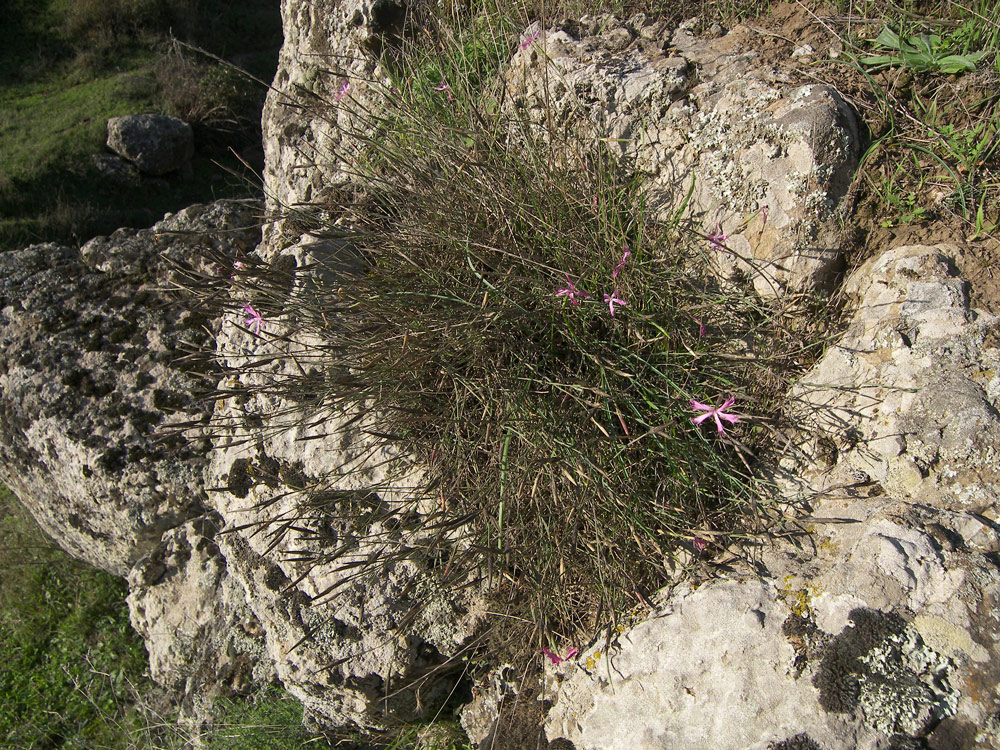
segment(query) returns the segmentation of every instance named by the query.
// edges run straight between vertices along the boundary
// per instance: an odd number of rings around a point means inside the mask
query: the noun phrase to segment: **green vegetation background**
[[[194,203],[225,197],[243,197],[259,192],[254,176],[235,155],[239,154],[253,164],[260,141],[260,108],[266,89],[203,56],[173,44],[173,37],[231,61],[261,80],[271,81],[282,36],[276,0],[12,0],[6,4],[0,31],[0,251],[42,241],[80,242],[123,226],[147,227],[166,213]],[[115,186],[97,172],[92,157],[105,151],[106,121],[111,116],[154,111],[181,117],[193,124],[197,149],[191,174],[144,182],[140,188]]]

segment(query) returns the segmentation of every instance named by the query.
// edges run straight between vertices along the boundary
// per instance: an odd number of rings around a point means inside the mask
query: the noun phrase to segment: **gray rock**
[[[293,313],[266,314],[262,331],[249,331],[242,312],[226,315],[217,338],[219,359],[232,373],[220,386],[236,396],[219,402],[213,419],[214,447],[208,474],[212,506],[226,525],[218,539],[229,573],[248,591],[248,603],[260,622],[279,677],[287,690],[303,702],[313,723],[324,726],[382,727],[386,721],[427,717],[440,707],[456,685],[455,665],[447,666],[474,635],[485,613],[478,570],[465,571],[455,583],[444,586],[434,553],[459,543],[459,532],[429,527],[441,502],[436,495],[426,495],[427,468],[396,445],[372,438],[373,418],[322,403],[312,406],[299,405],[283,384],[323,374],[313,356],[324,342]],[[307,236],[283,251],[260,250],[263,268],[282,269],[294,312],[296,296],[307,292],[335,296],[338,270],[358,263],[358,257],[346,243]]]
[[[247,605],[245,591],[227,572],[225,559],[221,555],[214,539],[217,529],[214,519],[203,517],[167,531],[158,546],[131,569],[127,577],[130,591],[128,601],[132,625],[145,641],[149,657],[151,678],[174,694],[182,696],[182,711],[186,717],[196,717],[202,707],[197,703],[203,699],[241,695],[275,680],[273,663],[266,651],[261,626]]]
[[[265,160],[264,180],[269,209],[278,221],[265,228],[265,241],[279,243],[289,212],[319,213],[326,193],[353,180],[353,176],[336,154],[343,149],[358,148],[349,135],[365,131],[361,124],[371,110],[376,110],[389,86],[389,77],[377,61],[377,52],[395,35],[400,34],[406,9],[424,0],[318,0],[306,4],[295,0],[281,0],[284,40],[279,56],[278,69],[266,99],[262,119]]]
[[[194,152],[193,134],[190,126],[180,119],[164,115],[142,114],[109,118],[107,125],[107,147],[126,160],[133,163],[143,173],[155,176],[161,176],[183,168],[190,160]]]
[[[909,246],[891,250],[857,270],[844,286],[857,309],[845,335],[792,390],[791,409],[803,429],[789,438],[798,449],[787,454],[775,478],[790,503],[808,502],[812,513],[788,524],[800,543],[775,543],[761,554],[762,579],[736,579],[664,593],[655,613],[621,635],[610,652],[598,655],[593,647],[549,678],[556,700],[546,724],[548,737],[567,737],[579,748],[721,747],[761,749],[792,740],[825,748],[882,748],[889,742],[926,742],[932,747],[995,748],[1000,738],[991,719],[1000,710],[1000,637],[992,607],[1000,596],[1000,575],[994,562],[997,551],[997,350],[983,344],[996,319],[969,308],[967,286],[955,273],[955,246]]]
[[[134,187],[140,182],[140,176],[136,168],[117,155],[102,153],[93,155],[93,163],[98,172],[110,182],[118,187]]]
[[[149,230],[122,230],[87,243],[81,251],[49,244],[0,255],[0,479],[28,508],[42,527],[70,554],[130,581],[130,614],[150,653],[152,676],[180,699],[187,718],[197,712],[200,699],[239,690],[252,678],[266,680],[270,666],[241,589],[230,577],[212,539],[212,524],[206,517],[204,474],[209,443],[198,439],[198,425],[208,422],[210,411],[195,395],[204,388],[198,366],[179,363],[183,354],[211,347],[214,309],[192,312],[167,290],[184,270],[214,274],[202,261],[207,244],[224,256],[235,257],[250,251],[259,239],[258,205],[222,201],[169,215]],[[189,422],[190,443],[181,437],[181,424]]]
[[[672,219],[692,191],[688,209],[697,231],[729,235],[724,244],[731,251],[714,253],[721,276],[749,273],[762,296],[829,288],[843,263],[838,211],[861,154],[855,115],[831,86],[790,84],[790,72],[759,65],[747,28],[737,27],[720,38],[699,39],[681,25],[666,50],[648,38],[656,34],[603,15],[544,30],[530,47],[515,54],[506,73],[515,113],[538,126],[538,135],[544,138],[549,129],[577,134],[583,142],[603,139],[644,173],[652,213],[663,222]]]

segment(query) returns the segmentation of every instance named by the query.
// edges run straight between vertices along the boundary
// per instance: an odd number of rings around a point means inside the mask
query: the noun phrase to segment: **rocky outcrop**
[[[353,179],[338,156],[338,151],[355,147],[349,134],[363,132],[360,119],[364,112],[377,104],[378,96],[372,97],[373,84],[388,79],[377,60],[378,53],[400,33],[407,9],[420,0],[320,0],[308,3],[291,0],[281,0],[284,37],[276,75],[266,99],[263,115],[266,196],[276,221],[265,229],[265,240],[280,238],[288,219],[311,218],[322,214],[324,195]],[[298,235],[293,225],[288,231],[292,239]]]
[[[219,523],[207,512],[204,476],[209,443],[198,438],[198,426],[209,422],[211,404],[195,399],[206,387],[198,367],[183,364],[185,354],[210,347],[220,308],[195,311],[167,291],[179,274],[194,272],[209,278],[224,270],[203,265],[208,248],[219,258],[240,259],[259,241],[258,206],[224,201],[171,214],[148,230],[121,230],[87,243],[80,250],[45,244],[0,256],[0,479],[25,504],[43,528],[72,555],[129,580],[131,621],[147,641],[153,677],[191,701],[199,694],[223,694],[246,687],[250,675],[265,676],[271,665],[255,656],[263,650],[258,627],[213,540]],[[193,425],[184,440],[180,425]]]
[[[1000,591],[997,551],[996,455],[998,412],[996,317],[969,307],[968,288],[954,267],[961,250],[954,246],[907,246],[888,251],[854,272],[844,287],[857,309],[845,334],[791,392],[791,407],[804,432],[793,441],[801,449],[785,458],[779,479],[788,500],[809,503],[811,514],[801,519],[797,543],[775,545],[764,553],[757,578],[716,582],[666,593],[653,615],[621,635],[611,651],[588,650],[552,677],[556,700],[546,724],[549,738],[567,737],[579,748],[768,747],[877,748],[891,739],[899,746],[986,748],[1000,743],[1000,636],[993,613]]]
[[[616,149],[645,176],[650,210],[662,221],[669,221],[686,209],[697,231],[718,237],[727,250],[715,253],[721,275],[750,274],[760,295],[828,290],[843,265],[839,209],[860,158],[860,139],[854,113],[831,86],[794,84],[791,70],[763,63],[755,49],[755,32],[740,25],[723,36],[702,38],[693,33],[695,21],[672,30],[639,14],[624,23],[610,16],[587,17],[547,29],[530,26],[506,73],[516,114],[535,124],[541,134],[554,133],[592,143],[599,140]]]
[[[441,584],[442,527],[432,521],[440,500],[427,492],[426,468],[394,444],[372,438],[372,418],[323,403],[307,406],[296,402],[294,384],[332,375],[319,369],[316,353],[329,344],[309,329],[296,301],[318,283],[324,296],[335,295],[337,269],[359,261],[348,244],[306,235],[298,244],[277,252],[261,247],[258,261],[291,290],[286,311],[270,311],[266,296],[248,301],[265,318],[261,329],[248,325],[244,313],[226,316],[217,339],[220,362],[232,372],[222,386],[235,397],[219,402],[212,424],[215,443],[208,472],[212,506],[227,525],[219,540],[231,573],[247,591],[282,681],[321,725],[379,727],[388,715],[411,720],[434,714],[456,685],[447,662],[474,636],[485,609],[474,570],[462,586]]]
[[[142,114],[109,118],[107,125],[107,146],[116,154],[134,165],[142,173],[154,176],[161,176],[185,167],[190,161],[194,152],[193,132],[190,125],[177,118],[164,115]]]
[[[191,401],[197,379],[173,364],[183,352],[204,347],[209,340],[205,318],[186,310],[161,291],[174,264],[187,264],[200,253],[201,238],[184,235],[194,214],[212,214],[211,221],[237,223],[247,219],[248,209],[228,203],[204,209],[193,208],[164,220],[148,231],[119,230],[112,237],[95,239],[79,250],[50,244],[0,255],[0,479],[27,505],[42,527],[76,557],[120,576],[158,544],[162,533],[202,513],[204,453],[208,444],[187,444],[177,436],[170,438],[164,432],[173,421],[209,419],[203,408]],[[226,240],[246,251],[253,239],[252,233]]]
[[[193,713],[201,697],[236,692],[276,676],[319,724],[373,727],[434,714],[457,683],[452,667],[485,615],[477,570],[452,571],[440,548],[461,530],[429,524],[439,500],[426,492],[429,468],[416,456],[373,435],[363,409],[296,401],[295,382],[327,382],[312,354],[325,344],[321,311],[307,319],[302,296],[318,285],[333,299],[340,272],[360,260],[349,244],[302,230],[322,213],[325,193],[352,179],[335,156],[347,143],[382,74],[373,56],[399,30],[405,5],[389,1],[282,1],[286,45],[264,115],[268,209],[283,212],[260,239],[248,208],[226,203],[189,209],[141,232],[122,231],[80,249],[43,245],[0,257],[0,475],[55,538],[74,555],[129,579],[132,622],[148,641],[153,677],[186,697]],[[999,741],[996,518],[998,360],[992,316],[971,309],[966,286],[954,271],[959,247],[899,247],[854,272],[844,288],[856,310],[846,334],[790,393],[793,451],[773,463],[773,479],[789,506],[809,505],[808,516],[782,518],[785,543],[768,547],[752,573],[660,592],[650,617],[548,672],[546,733],[584,748],[708,747],[749,748],[986,747]],[[671,219],[686,200],[701,233],[713,236],[720,274],[750,273],[761,295],[830,288],[842,263],[837,214],[860,150],[855,117],[831,88],[795,82],[787,71],[762,64],[744,28],[703,36],[634,18],[626,23],[608,17],[528,30],[504,72],[515,114],[548,134],[570,130],[614,145],[641,170],[659,218]],[[179,268],[228,281],[209,307],[188,309],[163,292]],[[180,362],[186,349],[212,352],[224,373],[213,404],[195,400],[205,371]],[[486,739],[492,713],[515,689],[502,668],[494,672],[497,698],[466,723]],[[207,243],[220,266],[201,261]]]

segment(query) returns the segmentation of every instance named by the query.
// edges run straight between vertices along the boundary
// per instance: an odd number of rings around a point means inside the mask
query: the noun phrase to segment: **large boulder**
[[[828,290],[843,266],[840,209],[861,154],[856,115],[831,86],[798,83],[790,68],[762,64],[752,29],[739,25],[725,35],[702,38],[693,33],[693,21],[672,31],[640,14],[625,23],[612,16],[587,17],[550,28],[529,27],[506,72],[514,112],[544,133],[572,134],[584,143],[604,142],[642,172],[649,195],[648,209],[664,223],[686,209],[695,229],[706,235],[727,236],[714,244],[728,248],[715,254],[720,273],[729,278],[739,272],[751,275],[760,295]]]
[[[211,505],[225,525],[217,540],[227,560],[228,572],[245,587],[283,685],[304,703],[313,722],[328,726],[384,727],[386,722],[431,717],[456,689],[460,663],[455,660],[476,633],[486,611],[477,570],[449,572],[443,556],[459,530],[445,532],[440,523],[439,498],[428,490],[427,467],[399,446],[379,438],[371,416],[318,399],[332,373],[321,354],[330,345],[302,312],[306,296],[335,301],[338,270],[358,263],[358,257],[345,242],[306,235],[296,244],[279,252],[261,247],[251,274],[263,280],[248,287],[249,305],[264,318],[258,328],[241,308],[225,317],[217,338],[219,361],[229,372],[219,388],[232,397],[219,401],[213,420],[214,447],[208,472]],[[272,309],[267,291],[253,297],[255,289],[278,282],[289,296],[280,309]]]
[[[138,114],[110,118],[107,123],[107,146],[116,154],[135,165],[140,172],[154,176],[161,176],[181,169],[190,161],[194,152],[193,132],[189,124],[175,117],[153,114]]]
[[[131,620],[148,645],[152,677],[180,697],[186,717],[196,717],[202,697],[244,691],[252,678],[267,680],[273,669],[243,589],[226,574],[226,564],[214,542],[218,521],[208,514],[204,480],[209,442],[199,438],[200,426],[208,423],[212,404],[196,399],[205,390],[204,367],[184,362],[186,353],[210,351],[221,309],[204,306],[198,311],[166,290],[190,272],[205,278],[230,271],[259,242],[259,205],[224,201],[171,214],[148,230],[123,230],[93,240],[78,249],[44,244],[0,255],[0,479],[28,508],[39,523],[69,554],[129,580]],[[204,264],[208,248],[219,261],[230,260],[225,269]]]
[[[75,557],[123,577],[134,563],[158,544],[162,533],[202,513],[204,454],[207,444],[189,443],[167,433],[171,422],[208,420],[206,409],[191,398],[199,385],[197,375],[174,365],[183,352],[210,345],[205,316],[191,312],[162,290],[174,268],[201,256],[203,239],[187,234],[194,214],[213,214],[218,224],[253,225],[252,209],[234,204],[219,204],[168,217],[148,231],[120,230],[110,237],[93,240],[80,250],[48,244],[0,255],[0,479],[27,505],[42,527]],[[253,238],[253,231],[225,240],[245,252]]]
[[[1000,574],[996,561],[1000,351],[989,340],[998,318],[970,308],[967,284],[955,273],[961,249],[947,246],[901,246],[878,256],[853,273],[845,286],[856,310],[846,332],[791,392],[790,409],[801,428],[775,476],[787,500],[812,509],[785,530],[797,543],[776,543],[763,553],[757,576],[665,591],[653,614],[623,634],[605,654],[595,646],[551,676],[556,701],[545,725],[549,738],[566,737],[580,749],[687,747],[763,748],[768,747],[876,748],[887,747],[988,748],[1000,744],[1000,635],[993,612],[1000,597]]]

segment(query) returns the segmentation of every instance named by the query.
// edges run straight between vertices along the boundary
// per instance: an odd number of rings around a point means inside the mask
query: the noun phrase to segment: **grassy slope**
[[[140,189],[116,186],[100,176],[93,164],[93,156],[105,152],[106,119],[123,114],[154,111],[187,116],[173,86],[186,86],[195,95],[221,98],[225,92],[211,88],[212,79],[173,81],[162,87],[157,81],[167,79],[165,48],[168,28],[183,37],[185,24],[193,29],[186,37],[195,44],[203,42],[213,53],[235,56],[256,75],[268,80],[273,70],[281,30],[275,2],[254,1],[237,6],[220,0],[201,4],[200,26],[179,10],[158,17],[138,11],[118,22],[117,33],[98,34],[94,25],[107,22],[98,3],[14,2],[0,31],[0,251],[40,241],[79,242],[122,226],[147,226],[168,211],[222,197],[241,197],[260,193],[255,179],[227,149],[228,145],[239,150],[257,139],[251,116],[247,132],[230,132],[222,139],[209,123],[196,123],[196,151],[192,175],[145,182]],[[260,99],[262,89],[246,95]],[[186,7],[191,3],[175,2],[169,6]],[[138,2],[136,8],[155,4]]]

